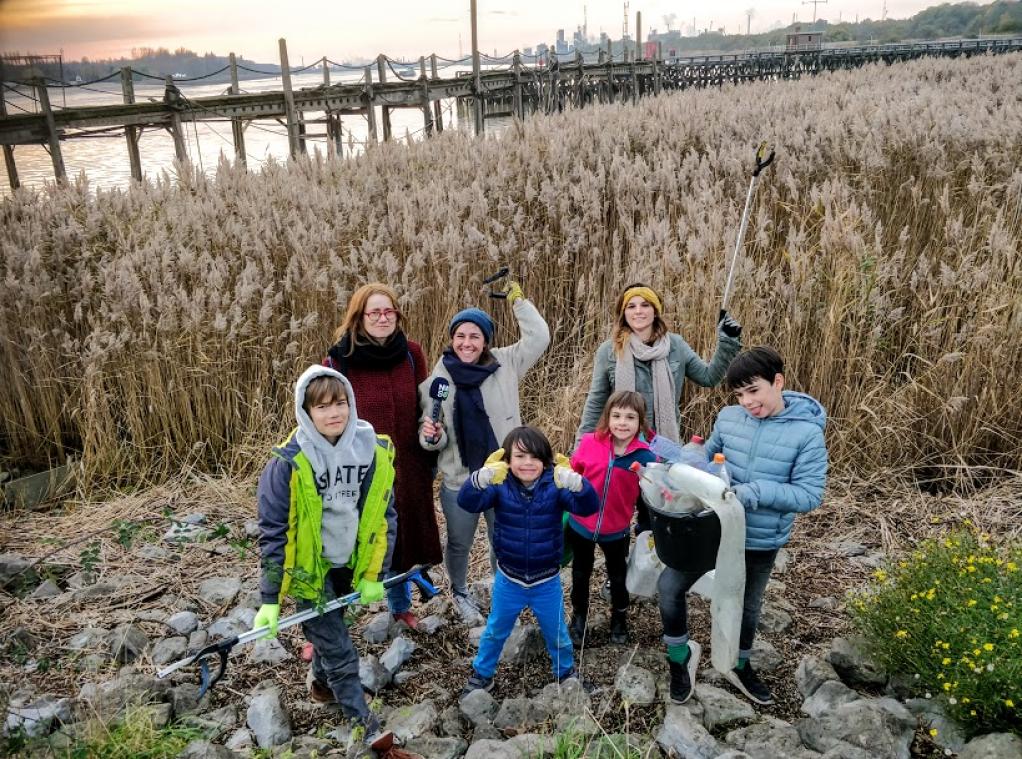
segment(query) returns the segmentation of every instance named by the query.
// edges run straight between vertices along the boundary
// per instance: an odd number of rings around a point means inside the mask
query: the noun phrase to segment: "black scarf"
[[[486,365],[464,363],[460,360],[450,347],[443,352],[443,363],[453,381],[457,391],[454,396],[454,429],[457,437],[461,462],[471,471],[481,468],[488,455],[497,449],[498,445],[480,391],[480,385],[501,366],[495,359]]]
[[[352,351],[351,333],[346,333],[341,340],[329,349],[328,354],[335,369],[346,375],[350,366],[371,369],[389,369],[408,359],[409,353],[406,335],[400,330],[394,333],[387,342],[381,345],[373,341],[362,343],[356,342]]]

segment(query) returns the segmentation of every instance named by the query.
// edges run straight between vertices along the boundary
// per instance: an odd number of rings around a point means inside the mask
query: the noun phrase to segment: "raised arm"
[[[704,362],[700,356],[678,335],[676,339],[681,340],[686,377],[703,387],[715,387],[723,378],[731,361],[741,349],[740,339],[726,335],[721,327],[717,329],[717,344],[715,352],[710,362]]]
[[[515,300],[511,308],[519,326],[520,336],[517,342],[500,350],[502,363],[510,365],[520,377],[524,375],[539,359],[550,343],[549,327],[532,302],[522,297]]]

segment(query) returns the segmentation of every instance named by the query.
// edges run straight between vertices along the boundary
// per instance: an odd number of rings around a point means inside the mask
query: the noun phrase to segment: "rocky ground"
[[[424,623],[417,632],[392,622],[381,606],[361,611],[351,629],[362,658],[362,678],[387,726],[405,740],[407,749],[428,757],[554,756],[556,734],[595,736],[586,756],[619,756],[626,743],[642,756],[863,757],[908,756],[1022,757],[1022,739],[991,735],[968,744],[932,701],[912,698],[908,684],[891,682],[857,651],[841,609],[846,591],[859,585],[886,555],[945,524],[967,519],[984,529],[1006,512],[1004,492],[989,492],[981,499],[931,498],[917,494],[884,500],[832,495],[825,508],[800,520],[794,540],[780,556],[768,593],[753,662],[775,693],[775,706],[753,708],[711,669],[705,652],[694,699],[684,706],[665,706],[667,674],[656,603],[638,598],[630,611],[631,644],[621,647],[608,643],[606,606],[596,591],[603,575],[597,570],[588,643],[578,657],[583,674],[602,689],[591,697],[574,686],[556,687],[539,633],[527,614],[506,648],[493,691],[458,702],[480,629],[467,629],[456,618],[445,593],[414,608]],[[188,756],[234,756],[282,745],[298,756],[344,755],[356,750],[338,712],[308,699],[300,635],[288,630],[275,642],[262,642],[235,651],[224,679],[199,702],[195,666],[159,682],[152,674],[197,646],[248,630],[259,603],[252,484],[209,481],[182,488],[163,488],[98,504],[69,504],[44,512],[3,515],[0,569],[1,706],[7,701],[6,733],[18,728],[45,736],[58,755],[87,719],[115,720],[128,704],[147,702],[157,725],[176,720],[199,726],[213,743],[197,742],[188,749]],[[693,596],[690,626],[694,640],[709,642],[709,602]],[[487,563],[481,535],[473,561],[474,591],[484,605],[488,602]],[[443,570],[432,573],[443,589]]]

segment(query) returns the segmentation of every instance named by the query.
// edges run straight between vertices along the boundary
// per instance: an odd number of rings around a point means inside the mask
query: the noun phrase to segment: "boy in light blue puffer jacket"
[[[778,550],[788,542],[795,515],[812,511],[821,504],[829,461],[823,434],[827,415],[821,404],[809,395],[784,390],[783,359],[773,348],[757,347],[737,355],[728,368],[725,379],[727,387],[735,393],[738,403],[720,411],[706,446],[708,457],[722,451],[733,487],[746,512],[746,579],[737,666],[725,677],[755,703],[773,704],[771,693],[751,667],[749,658],[765,591]]]

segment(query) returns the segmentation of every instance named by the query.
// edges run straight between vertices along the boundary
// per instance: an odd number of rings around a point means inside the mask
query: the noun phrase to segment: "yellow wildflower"
[[[904,639],[908,637],[908,630],[900,629],[895,633],[895,637],[899,639]]]

